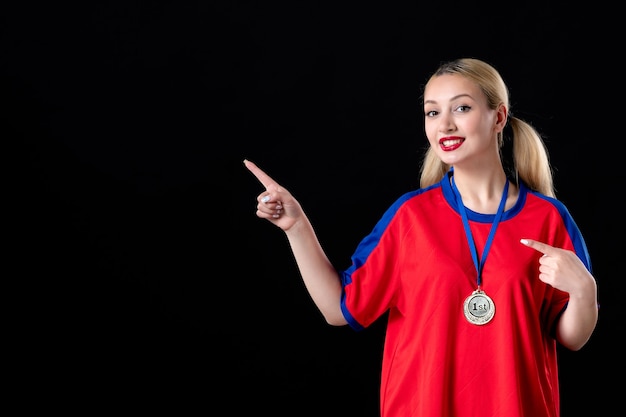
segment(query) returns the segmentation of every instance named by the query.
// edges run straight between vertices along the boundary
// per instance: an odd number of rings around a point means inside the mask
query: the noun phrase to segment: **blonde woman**
[[[357,246],[346,269],[339,270],[329,262],[309,220],[298,201],[255,164],[247,160],[243,162],[265,188],[257,198],[256,215],[284,230],[306,288],[329,325],[348,325],[360,332],[388,312],[380,388],[380,413],[382,417],[462,417],[466,416],[559,417],[560,407],[556,344],[579,351],[591,337],[598,319],[597,287],[583,236],[566,208],[555,196],[547,151],[539,134],[531,125],[511,115],[507,88],[500,74],[490,64],[477,59],[461,59],[441,64],[425,85],[423,93],[425,132],[430,145],[422,165],[420,188],[400,196]],[[504,140],[512,140],[513,168],[507,170],[501,156]],[[508,139],[503,133],[508,124],[512,133]]]

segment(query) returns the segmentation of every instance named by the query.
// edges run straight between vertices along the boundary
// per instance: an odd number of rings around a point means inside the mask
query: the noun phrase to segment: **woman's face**
[[[425,88],[424,97],[425,132],[431,146],[442,161],[450,165],[474,164],[492,160],[494,156],[499,158],[497,135],[503,128],[502,115],[488,107],[486,97],[477,84],[460,75],[445,74],[431,79]]]

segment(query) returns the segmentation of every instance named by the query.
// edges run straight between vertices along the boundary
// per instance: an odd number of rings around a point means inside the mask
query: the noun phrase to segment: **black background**
[[[544,136],[551,155],[558,197],[567,205],[586,238],[599,287],[602,308],[598,329],[580,352],[561,351],[562,416],[604,415],[618,406],[613,375],[624,367],[617,339],[623,328],[616,314],[623,287],[621,189],[621,75],[616,74],[619,26],[611,23],[619,13],[600,4],[560,7],[547,4],[437,4],[278,2],[111,2],[25,2],[3,7],[0,51],[3,142],[19,149],[6,153],[6,185],[17,192],[5,204],[14,210],[6,220],[11,230],[7,282],[20,285],[4,297],[15,305],[7,319],[19,332],[8,341],[18,349],[11,360],[19,370],[12,382],[16,394],[26,394],[22,406],[69,412],[118,411],[195,413],[237,415],[261,412],[273,415],[376,416],[384,320],[363,332],[327,326],[305,291],[282,231],[255,217],[255,198],[263,188],[241,163],[245,157],[255,162],[295,195],[306,209],[332,262],[344,269],[355,246],[398,195],[418,186],[420,157],[426,145],[419,99],[421,85],[441,61],[466,56],[482,58],[499,69],[511,91],[512,112],[536,126]]]

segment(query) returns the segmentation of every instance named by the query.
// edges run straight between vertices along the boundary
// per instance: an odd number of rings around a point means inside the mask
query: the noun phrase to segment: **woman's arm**
[[[322,247],[310,222],[299,203],[288,190],[282,187],[257,166],[248,160],[244,160],[244,164],[261,183],[266,189],[257,198],[257,216],[267,220],[283,230],[287,237],[302,278],[306,288],[314,302],[328,323],[336,326],[348,324],[341,311],[340,303],[342,288],[339,274],[330,262]]]
[[[598,318],[597,285],[595,279],[575,253],[571,251],[553,247],[543,243],[528,239],[522,239],[520,242],[545,254],[539,260],[539,280],[569,294],[569,301],[565,310],[562,314],[557,325],[556,336],[559,343],[571,350],[579,350],[587,343],[596,326]]]

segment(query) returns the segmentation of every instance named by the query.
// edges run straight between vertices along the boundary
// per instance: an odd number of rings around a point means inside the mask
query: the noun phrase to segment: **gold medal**
[[[469,296],[465,300],[463,308],[466,319],[472,324],[481,325],[488,323],[493,317],[495,313],[495,305],[492,299],[481,290],[477,289]]]
[[[464,314],[468,322],[477,325],[483,325],[487,323],[494,317],[495,311],[495,305],[492,299],[482,291],[482,270],[495,235],[496,229],[503,215],[509,186],[508,179],[506,180],[499,206],[486,241],[481,260],[479,263],[477,250],[473,238],[465,206],[463,205],[462,198],[455,185],[454,178],[451,179],[451,184],[457,198],[458,209],[461,215],[468,242],[476,269],[477,273],[477,289],[469,296],[465,299],[463,308]]]

